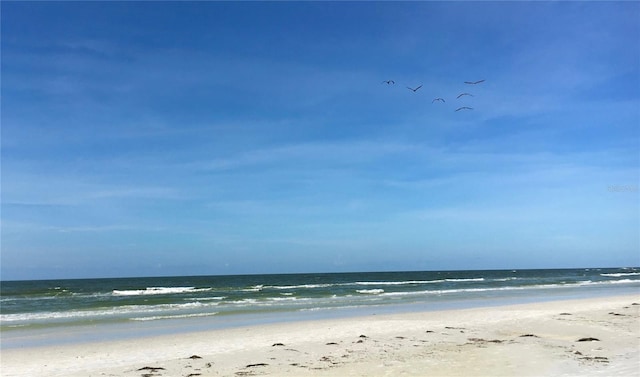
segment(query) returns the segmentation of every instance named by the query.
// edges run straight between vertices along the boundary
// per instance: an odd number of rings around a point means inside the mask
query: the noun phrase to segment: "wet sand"
[[[603,376],[640,376],[640,295],[632,295],[469,309],[397,314],[274,324],[104,342],[2,350],[0,376],[112,376],[135,377],[254,376]]]

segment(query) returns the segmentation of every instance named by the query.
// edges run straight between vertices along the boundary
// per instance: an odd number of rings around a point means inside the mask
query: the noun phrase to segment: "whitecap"
[[[631,272],[629,273],[604,273],[600,274],[600,276],[611,277],[633,276],[635,276],[640,275],[640,272]]]
[[[356,292],[363,294],[370,294],[374,295],[381,294],[385,292],[383,289],[366,289],[364,290],[356,290]]]
[[[206,288],[184,287],[149,287],[145,289],[135,290],[113,290],[112,294],[116,296],[126,296],[149,295],[156,295],[171,294],[188,293],[203,292],[212,290],[212,288]]]
[[[360,285],[406,285],[427,284],[440,283],[446,281],[442,279],[437,280],[425,280],[427,281],[421,280],[399,281],[384,281],[376,282],[362,281],[356,282],[353,284]]]

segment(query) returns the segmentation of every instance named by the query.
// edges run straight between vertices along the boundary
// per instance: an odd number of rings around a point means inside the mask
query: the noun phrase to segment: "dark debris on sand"
[[[138,371],[142,371],[147,370],[153,372],[155,372],[159,370],[165,370],[165,368],[161,367],[154,367],[144,366],[146,367],[139,368]]]
[[[249,364],[245,366],[245,368],[260,367],[264,366],[268,366],[268,364],[266,363],[256,363],[254,364]]]
[[[165,370],[165,368],[161,367],[156,367],[144,366],[146,367],[139,368],[138,371],[148,371],[151,373],[145,373],[141,374],[141,377],[151,377],[160,376],[160,374],[154,374],[161,370]]]
[[[472,342],[487,343],[500,343],[505,342],[502,340],[495,339],[493,340],[488,340],[481,338],[468,338],[468,340]]]
[[[254,370],[244,370],[246,371],[241,371],[235,372],[236,375],[241,376],[248,376],[255,375],[255,374]],[[249,364],[245,366],[245,369],[257,367],[261,367],[268,366],[268,364],[266,363],[256,363],[254,364]]]
[[[340,363],[334,361],[330,356],[322,356],[324,357],[320,358],[320,361],[322,361],[330,363],[332,365],[336,365]]]
[[[609,361],[607,357],[603,357],[599,356],[594,357],[584,356],[586,357],[581,357],[580,360],[591,361],[605,363],[609,363]]]

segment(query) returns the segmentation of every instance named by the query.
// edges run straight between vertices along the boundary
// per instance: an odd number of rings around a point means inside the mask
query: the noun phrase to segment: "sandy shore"
[[[267,325],[128,340],[61,346],[3,350],[1,357],[1,376],[133,376],[140,377],[163,376],[177,377],[210,376],[479,376],[640,376],[640,295],[561,301],[497,307],[387,315]]]

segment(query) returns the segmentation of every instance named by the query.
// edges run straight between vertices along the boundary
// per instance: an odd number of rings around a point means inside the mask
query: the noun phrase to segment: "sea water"
[[[0,282],[0,338],[2,349],[37,344],[111,339],[267,323],[357,315],[370,315],[403,311],[436,310],[610,295],[640,293],[640,267],[623,268],[577,269],[498,270],[287,274],[219,276],[147,277],[129,278],[15,281]]]

